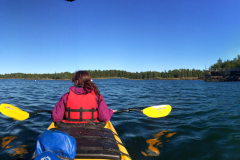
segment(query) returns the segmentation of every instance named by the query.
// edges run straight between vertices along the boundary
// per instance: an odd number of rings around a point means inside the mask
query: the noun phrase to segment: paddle
[[[30,116],[28,115],[34,114],[38,114],[36,113],[43,112],[52,113],[52,111],[50,110],[39,110],[35,112],[31,112],[29,113],[20,109],[17,107],[10,104],[6,104],[4,103],[0,105],[0,112],[4,115],[12,118],[16,120],[20,120],[21,121],[26,119]]]
[[[4,115],[12,118],[16,120],[20,120],[21,121],[26,119],[32,114],[36,114],[41,112],[45,112],[50,113],[53,111],[49,110],[40,110],[33,112],[28,113],[28,112],[22,110],[17,107],[10,104],[6,104],[4,103],[0,105],[0,112]],[[142,110],[136,109],[130,109],[114,112],[117,113],[133,111],[136,111],[141,112],[147,116],[150,117],[154,118],[158,118],[166,116],[171,112],[171,106],[169,105],[157,105],[159,106],[154,106],[148,107]]]
[[[127,112],[132,111],[136,111],[141,112],[147,116],[153,118],[158,118],[167,116],[171,111],[171,109],[172,109],[170,105],[156,105],[158,106],[153,106],[142,109],[144,110],[134,109],[128,109],[120,111],[116,111],[115,113]]]

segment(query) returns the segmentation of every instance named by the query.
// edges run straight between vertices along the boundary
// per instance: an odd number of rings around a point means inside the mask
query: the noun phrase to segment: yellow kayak
[[[118,136],[116,131],[110,121],[107,121],[105,127],[101,129],[102,131],[99,132],[104,132],[105,136],[105,138],[104,135],[97,136],[93,134],[95,134],[100,131],[98,130],[100,129],[91,131],[92,130],[84,130],[83,131],[81,127],[75,128],[77,127],[74,128],[79,130],[77,132],[82,134],[82,135],[76,138],[72,135],[75,139],[76,141],[79,141],[79,143],[77,142],[77,152],[75,156],[75,160],[118,160],[116,159],[123,160],[131,160],[131,159],[126,149],[123,145],[122,142]],[[108,147],[102,147],[104,150],[101,149],[101,146],[99,146],[98,142],[102,141],[100,145],[103,144],[107,146],[109,142],[108,140],[100,140],[103,139],[101,138],[106,139],[114,140],[110,143],[114,142],[117,147],[114,148],[116,149],[112,149]],[[50,126],[49,125],[48,130],[57,128],[53,122],[52,122]],[[81,147],[80,144],[84,143],[84,141],[86,141],[87,147]],[[112,135],[108,136],[113,138],[107,138],[106,135],[110,132],[110,133]],[[79,147],[84,153],[79,153],[78,152]],[[91,151],[85,151],[89,149],[85,149],[88,148],[92,148]],[[107,155],[103,155],[106,153],[106,148],[108,149]],[[93,152],[97,152],[97,154],[90,154]],[[87,136],[82,132],[86,132]],[[69,132],[68,128],[65,129]],[[89,145],[95,145],[90,147],[89,146]],[[89,152],[89,158],[88,155],[87,155]],[[72,132],[76,132],[76,131],[74,131]],[[95,136],[91,136],[91,135],[93,135]],[[95,141],[92,140],[95,139]],[[59,130],[61,129],[60,127]],[[106,133],[107,130],[107,134]]]

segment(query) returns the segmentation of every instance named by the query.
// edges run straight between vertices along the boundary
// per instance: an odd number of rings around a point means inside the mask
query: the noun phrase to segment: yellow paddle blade
[[[26,112],[10,104],[4,104],[4,103],[0,105],[0,112],[4,115],[12,118],[16,120],[20,120],[21,121],[27,119],[29,117],[29,113]]]
[[[154,118],[158,118],[167,116],[171,111],[172,107],[169,105],[157,105],[159,106],[154,106],[148,107],[144,109],[143,108],[143,113],[148,116]]]

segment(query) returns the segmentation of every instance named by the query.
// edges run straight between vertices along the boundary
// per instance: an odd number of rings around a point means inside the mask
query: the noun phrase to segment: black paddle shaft
[[[138,109],[125,109],[127,110],[123,110],[114,112],[115,113],[127,112],[134,111],[142,112],[142,110]]]
[[[126,112],[135,111],[142,112],[142,110],[138,109],[133,109],[129,108],[129,109],[118,111],[114,112],[117,113]],[[37,110],[37,111],[29,113],[30,115],[44,112],[47,113],[52,113],[52,110]]]
[[[29,113],[29,115],[34,114],[40,113],[43,112],[48,113],[52,113],[52,110],[37,110],[37,111]]]

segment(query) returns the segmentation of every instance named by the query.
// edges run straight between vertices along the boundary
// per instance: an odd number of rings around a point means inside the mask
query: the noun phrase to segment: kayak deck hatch
[[[48,130],[53,129],[61,130],[65,129],[66,131],[63,132],[70,132],[70,135],[74,137],[77,142],[77,152],[75,156],[75,160],[107,160],[131,160],[131,158],[128,153],[128,152],[124,146],[115,129],[110,121],[107,121],[104,126],[99,127],[93,126],[71,127],[70,128],[62,127],[58,128],[56,124],[53,121],[51,124],[48,128]],[[88,128],[87,130],[81,131],[81,129],[85,129],[83,128]],[[99,142],[99,139],[103,139],[101,140]],[[72,128],[71,130],[69,129]],[[115,142],[112,141],[114,140]],[[86,148],[89,147],[91,148]],[[94,149],[93,151],[91,150]]]
[[[77,146],[76,155],[75,154],[75,159],[87,159],[85,158],[92,159],[106,159],[117,160],[121,160],[121,153],[118,147],[118,143],[115,139],[113,132],[109,129],[105,128],[101,128],[95,127],[96,128],[88,127],[83,127],[79,128],[54,128],[50,130],[57,130],[62,131],[66,133],[75,138]]]

